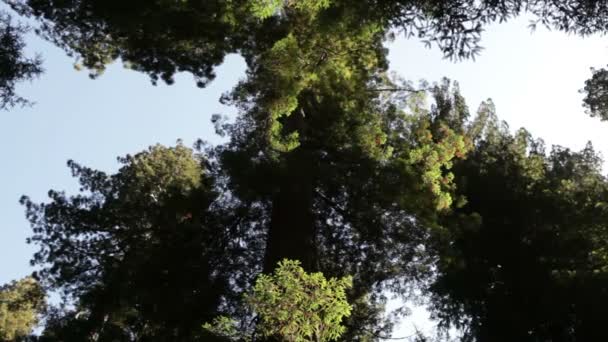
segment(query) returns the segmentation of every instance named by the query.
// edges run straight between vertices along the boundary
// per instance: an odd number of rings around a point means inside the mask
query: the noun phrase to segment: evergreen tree
[[[452,188],[448,186],[450,176],[441,169],[449,167],[449,161],[467,148],[454,131],[438,126],[435,139],[429,119],[439,114],[425,109],[419,96],[403,109],[379,102],[367,109],[385,122],[377,123],[393,127],[393,135],[385,138],[384,146],[374,138],[372,148],[392,151],[379,157],[339,142],[350,139],[342,114],[332,118],[333,101],[326,101],[324,115],[310,116],[318,129],[309,139],[316,144],[307,151],[313,164],[291,169],[286,167],[292,161],[267,149],[265,154],[251,144],[257,141],[262,145],[268,140],[247,138],[257,130],[244,119],[223,127],[234,136],[228,145],[206,150],[195,156],[185,147],[168,148],[157,146],[139,154],[120,159],[125,166],[114,176],[69,162],[70,167],[82,186],[82,194],[70,197],[55,191],[49,192],[52,202],[38,205],[23,198],[35,234],[30,241],[41,247],[32,262],[42,267],[40,276],[49,287],[65,291],[66,299],[77,301],[77,311],[58,314],[46,336],[81,332],[80,338],[108,334],[105,338],[132,339],[189,339],[199,331],[200,324],[225,311],[247,320],[246,312],[239,313],[238,297],[248,289],[260,270],[269,270],[268,258],[295,252],[284,248],[275,253],[269,245],[288,243],[310,255],[311,267],[331,277],[354,276],[354,288],[347,294],[354,306],[345,337],[382,335],[390,326],[381,319],[384,287],[391,285],[396,291],[405,287],[404,277],[424,277],[424,252],[419,248],[439,209],[445,210]],[[292,237],[299,232],[290,226],[276,228],[276,195],[284,190],[285,179],[291,179],[290,171],[310,180],[310,203],[294,209],[306,211],[312,218],[303,227],[312,230],[309,245]],[[293,211],[298,198],[286,197],[292,204],[280,210]],[[273,228],[288,236],[274,241]]]
[[[444,228],[435,241],[438,258],[436,279],[430,288],[435,315],[445,327],[456,326],[465,331],[465,341],[580,341],[603,340],[608,337],[605,331],[607,298],[605,293],[607,264],[606,260],[608,182],[601,172],[601,160],[590,144],[579,152],[556,146],[547,155],[542,141],[534,139],[523,128],[513,135],[505,124],[497,121],[491,102],[482,106],[477,118],[465,128],[476,146],[465,160],[457,161],[454,170],[457,189],[467,198],[467,203],[441,219]]]
[[[41,66],[41,62],[39,58],[27,58],[24,54],[24,49],[25,45],[23,35],[27,32],[27,28],[23,25],[15,24],[10,16],[4,11],[0,10],[0,110],[7,110],[16,105],[24,105],[29,104],[28,100],[18,95],[15,89],[17,83],[26,80],[31,80],[39,75],[42,71]]]
[[[96,340],[179,341],[193,340],[201,330],[200,325],[218,315],[222,302],[230,299],[230,288],[238,288],[253,275],[246,273],[250,257],[256,247],[247,245],[248,235],[254,235],[239,224],[255,209],[242,209],[217,192],[218,187],[206,162],[187,148],[180,145],[173,148],[155,146],[141,153],[119,159],[124,165],[116,175],[110,175],[69,162],[72,172],[80,181],[83,194],[71,197],[59,192],[50,191],[51,203],[38,205],[26,198],[22,199],[34,230],[31,241],[41,247],[32,262],[43,267],[39,275],[50,288],[62,290],[67,299],[76,303],[75,311],[62,314],[73,317],[65,323],[65,317],[55,321],[60,331],[47,331],[44,335],[77,334],[74,339],[81,340],[95,336]]]
[[[27,277],[22,279],[0,287],[0,341],[17,341],[29,335],[38,322],[38,319],[45,309],[46,305],[45,294],[43,289],[33,277]]]

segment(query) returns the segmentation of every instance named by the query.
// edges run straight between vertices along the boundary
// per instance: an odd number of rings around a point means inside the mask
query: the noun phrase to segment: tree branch
[[[368,89],[368,91],[373,92],[404,92],[417,93],[426,92],[431,90],[430,88],[416,89],[409,88],[395,87],[390,87],[388,88],[380,88]]]

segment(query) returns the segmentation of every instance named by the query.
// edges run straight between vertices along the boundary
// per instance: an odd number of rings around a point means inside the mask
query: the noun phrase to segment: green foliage
[[[360,101],[365,97],[371,98],[376,95],[364,93],[366,80],[376,72],[383,70],[386,66],[384,49],[381,44],[384,32],[380,24],[374,21],[354,22],[357,18],[350,8],[341,9],[344,21],[337,23],[330,14],[319,10],[327,5],[322,1],[314,5],[306,5],[314,1],[288,3],[294,8],[287,15],[292,21],[286,28],[285,35],[273,42],[269,49],[260,52],[260,57],[249,68],[256,71],[250,78],[239,85],[233,95],[237,102],[254,98],[256,103],[255,118],[262,123],[259,134],[269,141],[270,148],[282,152],[290,152],[307,139],[304,135],[308,125],[300,122],[299,116],[317,115],[318,108],[310,107],[310,101],[318,102],[330,94],[337,103],[336,109],[345,114],[355,117],[369,114],[362,110]]]
[[[152,146],[145,152],[119,159],[125,166],[120,170],[123,180],[120,184],[125,187],[122,191],[128,197],[127,201],[162,201],[168,196],[173,196],[177,193],[183,196],[187,196],[191,193],[201,188],[203,180],[203,171],[201,167],[202,160],[196,156],[193,156],[192,150],[179,144],[173,148],[168,148],[161,145]]]
[[[318,341],[322,342],[335,340],[343,334],[345,329],[341,324],[342,318],[350,316],[351,308],[346,299],[346,290],[352,286],[352,277],[346,277],[341,279],[333,278],[327,280],[322,273],[307,274],[300,266],[298,261],[284,260],[279,263],[273,275],[259,275],[251,294],[244,299],[252,309],[260,318],[259,328],[264,336],[279,336],[285,341],[293,342]]]
[[[423,186],[429,187],[430,191],[436,198],[436,208],[439,210],[446,210],[451,208],[453,200],[450,192],[455,189],[453,182],[454,176],[452,172],[445,172],[445,170],[451,170],[454,159],[463,158],[469,149],[466,137],[460,135],[441,122],[438,131],[439,137],[434,137],[430,129],[430,123],[427,121],[422,121],[415,129],[419,146],[411,150],[410,155],[409,162],[421,168]]]
[[[608,70],[603,68],[598,70],[594,69],[591,69],[592,73],[592,77],[585,82],[585,86],[582,91],[585,95],[583,103],[586,108],[589,115],[593,117],[599,117],[603,121],[608,120]]]
[[[14,341],[30,334],[37,323],[46,306],[45,294],[42,288],[33,277],[29,277],[4,285],[0,287],[0,341]]]
[[[469,128],[470,133],[475,132],[474,147],[466,160],[458,161],[454,167],[455,181],[460,193],[466,197],[467,203],[442,219],[445,230],[435,240],[439,260],[437,264],[438,277],[431,287],[435,315],[446,327],[452,325],[466,330],[465,341],[581,341],[605,339],[606,307],[608,299],[602,289],[606,281],[605,250],[608,239],[606,202],[608,194],[608,182],[601,172],[601,160],[590,145],[578,152],[555,146],[549,154],[545,154],[543,141],[533,139],[523,128],[512,134],[506,125],[500,125],[489,107],[483,106],[478,117]]]
[[[23,51],[25,44],[22,36],[28,31],[26,27],[12,22],[11,17],[0,9],[0,110],[8,109],[16,105],[28,105],[29,101],[19,96],[15,91],[15,87],[17,83],[22,81],[31,80],[37,76],[42,72],[40,59],[38,57],[34,58],[26,58]]]
[[[175,72],[184,71],[192,72],[202,85],[213,78],[213,69],[227,53],[242,51],[246,56],[259,55],[260,51],[250,51],[260,48],[265,49],[285,36],[279,28],[285,21],[274,19],[288,17],[290,22],[299,15],[318,16],[331,12],[335,26],[344,22],[342,9],[350,8],[357,17],[357,21],[362,23],[369,19],[379,21],[386,30],[393,28],[403,29],[409,36],[415,36],[430,44],[436,44],[448,56],[454,58],[471,58],[480,52],[480,36],[485,26],[492,22],[507,20],[525,11],[533,16],[533,25],[539,24],[583,35],[605,31],[607,4],[581,0],[573,1],[514,1],[510,0],[490,1],[461,0],[445,2],[431,0],[417,1],[394,0],[381,2],[369,0],[296,0],[168,1],[131,1],[127,7],[119,0],[93,0],[69,2],[57,0],[5,0],[22,14],[34,16],[43,21],[44,35],[67,50],[80,56],[85,67],[102,71],[106,64],[119,58],[128,62],[137,70],[150,73],[155,81],[160,77],[170,82]]]
[[[63,1],[20,1],[6,0],[12,7],[22,14],[45,18],[40,29],[45,37],[65,49],[68,53],[77,57],[77,64],[90,70],[92,77],[97,77],[104,71],[107,65],[120,58],[128,68],[150,74],[153,84],[160,80],[172,83],[174,74],[182,71],[191,73],[199,86],[203,87],[216,76],[212,69],[221,63],[226,54],[236,52],[242,41],[241,35],[247,31],[248,22],[254,18],[249,15],[248,4],[250,0],[170,1],[161,0],[147,1],[138,0],[127,3],[117,0],[67,2]]]
[[[242,245],[248,240],[233,221],[236,214],[244,220],[248,213],[226,201],[219,205],[214,183],[203,157],[180,144],[174,147],[153,146],[144,152],[118,159],[125,165],[115,174],[110,175],[69,162],[72,172],[80,181],[82,193],[71,198],[60,192],[50,191],[51,203],[35,204],[26,198],[22,199],[35,234],[29,240],[40,248],[31,262],[41,267],[40,276],[49,287],[65,292],[70,302],[75,300],[76,312],[61,313],[44,335],[82,340],[99,333],[103,338],[123,340],[133,334],[140,340],[178,339],[197,340],[201,323],[217,315],[222,296],[228,301],[231,294],[228,278],[237,286],[243,286],[242,270],[230,270],[236,266],[242,267],[248,263],[240,244],[230,245],[236,233]]]
[[[322,10],[328,8],[331,4],[333,0],[255,0],[251,0],[251,8],[253,15],[261,19],[266,19],[275,15],[281,15],[286,12],[295,10],[297,11],[309,13],[315,15]]]
[[[457,143],[443,141],[440,122],[452,122],[465,111],[455,105],[460,100],[453,89],[442,88],[428,99],[424,96],[405,96],[405,106],[398,101],[367,100],[370,92],[363,93],[361,110],[355,115],[344,115],[341,101],[345,101],[341,93],[326,92],[316,101],[304,96],[307,129],[302,145],[290,153],[274,158],[259,153],[259,140],[241,134],[251,128],[251,121],[239,121],[228,128],[234,138],[223,153],[223,166],[230,173],[236,194],[245,197],[253,196],[273,205],[271,215],[279,211],[277,203],[292,203],[284,212],[286,229],[277,233],[280,253],[272,254],[266,251],[266,259],[280,260],[285,255],[300,259],[308,272],[318,270],[329,276],[340,277],[350,274],[358,275],[348,299],[356,306],[357,315],[348,325],[347,339],[368,338],[375,333],[386,337],[387,321],[382,319],[381,298],[373,287],[376,282],[403,277],[421,279],[429,275],[428,255],[419,249],[429,229],[437,227],[435,220],[445,209],[436,210],[440,196],[459,198],[454,193],[455,189],[449,180],[449,167],[454,160],[465,156],[456,155]],[[432,164],[412,160],[412,152],[418,149],[436,150],[445,158]],[[423,182],[423,175],[432,167],[436,167],[440,179],[447,178],[447,182],[441,184],[440,193],[435,193]],[[311,235],[297,235],[309,225],[294,219],[293,211],[313,210],[315,221],[309,223],[314,229]],[[438,110],[427,105],[440,95],[448,99],[444,107],[450,107],[442,117]],[[421,127],[438,138],[423,141],[418,137],[417,128]],[[296,188],[297,192],[286,192],[293,185],[314,187],[310,194]],[[314,210],[300,204],[296,200],[310,195]],[[449,132],[461,142],[466,140],[456,127]],[[395,291],[403,290],[404,283],[394,282]],[[318,263],[305,263],[311,254]],[[312,251],[306,245],[307,238],[313,241]],[[276,195],[282,191],[286,193],[283,198]]]
[[[250,293],[245,296],[244,300],[258,318],[256,329],[262,336],[279,338],[281,341],[296,342],[316,341],[320,342],[337,340],[345,331],[345,327],[341,324],[343,319],[350,316],[352,308],[347,301],[346,292],[352,285],[352,277],[326,279],[322,273],[306,273],[298,261],[283,259],[272,275],[263,274],[259,275]],[[245,334],[237,332],[235,321],[222,315],[202,327],[217,335],[231,339],[248,340]]]
[[[285,0],[253,0],[251,4],[252,13],[257,17],[261,19],[265,19],[275,14],[278,9],[282,6]]]
[[[215,317],[212,322],[203,324],[202,328],[206,331],[214,335],[230,340],[248,340],[243,333],[238,330],[235,320],[229,317],[223,316]]]
[[[470,138],[463,133],[464,122],[468,116],[468,111],[457,85],[451,86],[450,80],[444,79],[441,83],[430,86],[428,95],[425,91],[419,91],[403,99],[392,99],[395,103],[404,102],[387,124],[390,128],[387,143],[393,154],[385,160],[395,165],[416,184],[411,189],[403,189],[402,202],[422,202],[421,207],[416,209],[409,205],[409,210],[418,212],[433,211],[443,212],[451,209],[454,201],[461,202],[459,197],[455,192],[454,175],[452,171],[453,163],[466,157],[472,146]],[[435,105],[429,106],[429,101]],[[422,83],[425,88],[428,84]],[[402,88],[394,85],[397,89]]]

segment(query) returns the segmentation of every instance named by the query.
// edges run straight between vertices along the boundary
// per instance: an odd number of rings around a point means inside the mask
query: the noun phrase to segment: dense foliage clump
[[[27,277],[22,279],[0,287],[0,341],[14,341],[28,336],[32,330],[38,323],[40,316],[46,308],[46,296],[43,289],[35,279],[30,277]]]
[[[26,80],[31,80],[39,75],[42,71],[40,57],[31,58],[25,57],[24,50],[25,46],[24,35],[27,31],[27,27],[15,23],[9,15],[0,9],[0,110],[6,110],[16,105],[24,105],[29,104],[28,100],[18,95],[15,88],[18,82]]]

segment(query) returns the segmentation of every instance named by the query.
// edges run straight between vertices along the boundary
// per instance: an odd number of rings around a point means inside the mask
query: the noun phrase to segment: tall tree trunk
[[[267,239],[266,252],[264,262],[264,273],[271,273],[276,267],[278,262],[284,259],[298,260],[307,272],[318,271],[318,263],[316,249],[316,232],[313,211],[313,195],[315,187],[316,172],[317,168],[314,150],[307,146],[306,137],[308,133],[307,116],[303,107],[299,108],[289,118],[285,124],[288,129],[298,130],[300,137],[300,146],[288,153],[285,157],[286,166],[284,176],[279,181],[280,189],[273,199],[270,225]]]
[[[316,257],[315,232],[313,209],[314,175],[314,160],[311,151],[307,151],[303,145],[287,155],[287,166],[285,176],[281,181],[280,190],[273,199],[270,225],[267,240],[267,245],[264,263],[264,273],[270,273],[275,269],[278,262],[285,258],[300,261],[304,269],[309,272],[318,270]]]

